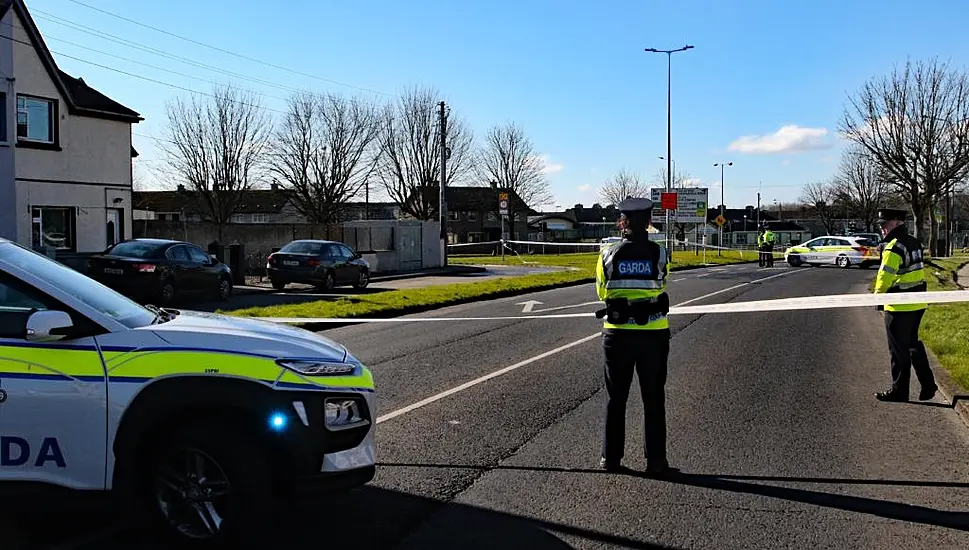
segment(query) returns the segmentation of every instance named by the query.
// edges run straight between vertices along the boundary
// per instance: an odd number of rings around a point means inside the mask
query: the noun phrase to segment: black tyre
[[[332,272],[328,272],[325,276],[323,284],[321,285],[321,289],[325,291],[330,291],[334,289],[336,285],[335,277]]]
[[[788,263],[793,267],[798,267],[802,265],[802,261],[800,257],[796,255],[789,255],[788,258]]]
[[[264,538],[268,526],[266,520],[271,515],[273,487],[270,464],[263,451],[251,437],[224,425],[212,424],[186,428],[162,439],[150,457],[145,487],[146,504],[157,527],[179,545],[195,548],[238,547]]]
[[[223,276],[220,280],[219,284],[218,293],[218,299],[222,301],[228,300],[231,296],[233,291],[233,285],[231,279],[228,277]]]
[[[836,260],[836,266],[846,269],[850,267],[851,263],[847,256],[838,256]]]
[[[369,282],[369,272],[366,270],[361,270],[358,276],[358,280],[353,284],[354,288],[359,289],[364,289],[368,286]]]
[[[287,283],[283,282],[272,280],[271,283],[272,287],[277,290],[282,290],[285,288],[286,284]]]

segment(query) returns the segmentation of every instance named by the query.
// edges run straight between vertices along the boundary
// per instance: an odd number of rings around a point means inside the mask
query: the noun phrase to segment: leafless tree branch
[[[413,88],[404,91],[397,101],[389,106],[381,117],[381,132],[378,139],[380,154],[376,164],[375,174],[391,199],[399,204],[403,212],[421,220],[433,220],[438,216],[438,188],[440,177],[440,161],[439,92],[430,88]],[[446,144],[450,154],[447,160],[447,185],[460,184],[470,172],[473,164],[472,151],[473,135],[469,127],[460,119],[448,115]]]
[[[514,123],[495,125],[489,130],[484,147],[479,151],[475,167],[479,181],[489,184],[495,190],[494,213],[499,214],[497,195],[500,190],[513,193],[525,204],[516,204],[516,201],[509,201],[509,218],[514,220],[517,212],[521,207],[534,208],[553,203],[554,199],[544,172],[545,165],[523,130]]]
[[[202,214],[218,225],[219,239],[222,240],[222,229],[237,209],[241,198],[263,175],[264,159],[272,129],[272,120],[254,93],[230,86],[217,86],[210,98],[193,97],[188,103],[179,97],[167,108],[169,143],[164,146],[167,163],[175,176],[197,200]]]
[[[851,212],[860,218],[865,225],[865,231],[872,231],[876,220],[879,208],[883,207],[888,194],[889,185],[888,176],[871,155],[863,148],[856,146],[848,150],[844,154],[837,174],[834,179],[832,192],[835,199],[847,205]]]
[[[271,173],[280,179],[291,192],[291,200],[298,211],[313,223],[328,223],[338,220],[341,208],[358,193],[372,173],[378,156],[374,148],[380,133],[380,112],[372,104],[331,95],[319,95],[300,93],[290,98],[288,110],[276,131],[269,165]]]
[[[869,80],[850,101],[850,108],[846,109],[840,128],[844,136],[867,151],[885,174],[890,184],[906,196],[916,219],[916,235],[922,236],[924,222],[943,195],[969,175],[969,76],[933,59],[929,61],[907,62],[903,68],[896,68],[890,76]],[[937,226],[933,220],[930,239],[933,245],[937,232]]]

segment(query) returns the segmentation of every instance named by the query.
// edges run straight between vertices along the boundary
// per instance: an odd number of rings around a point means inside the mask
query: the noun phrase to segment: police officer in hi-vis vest
[[[883,401],[908,401],[910,377],[913,366],[921,388],[919,399],[928,400],[935,395],[937,388],[928,360],[924,345],[919,338],[919,326],[928,304],[919,303],[915,304],[891,304],[879,307],[884,314],[891,360],[892,384],[888,390],[876,393],[876,397]],[[906,211],[882,208],[878,214],[884,245],[881,263],[874,285],[874,293],[921,292],[927,289],[923,265],[923,247],[919,240],[908,233],[905,223]]]
[[[596,272],[597,295],[607,306],[595,314],[600,318],[604,317],[603,342],[605,361],[605,382],[608,395],[600,467],[610,471],[619,471],[624,452],[626,403],[634,372],[638,375],[644,405],[647,472],[657,475],[670,472],[666,454],[666,431],[665,388],[671,334],[668,321],[669,300],[666,289],[670,258],[664,246],[649,240],[648,231],[653,203],[647,198],[628,198],[617,205],[621,215],[619,224],[625,238],[603,250],[598,260]]]

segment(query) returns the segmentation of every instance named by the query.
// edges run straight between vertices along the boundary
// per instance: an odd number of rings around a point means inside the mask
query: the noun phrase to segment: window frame
[[[52,311],[63,311],[71,317],[72,326],[69,333],[59,343],[63,344],[83,338],[96,336],[109,331],[90,318],[38,288],[7,272],[0,270],[0,284],[44,305],[45,310]],[[12,336],[0,332],[0,343],[4,340],[25,341],[26,333],[22,336]],[[8,311],[0,311],[0,315],[15,316],[18,312]],[[40,311],[36,308],[28,312],[24,312],[24,321],[26,321],[32,311]]]
[[[59,143],[59,103],[58,99],[21,93],[16,94],[16,137],[18,146],[37,148],[53,149],[60,150]],[[50,136],[50,140],[39,140],[20,135],[20,116],[21,112],[20,103],[21,99],[45,102],[49,105],[49,125],[48,129]],[[29,134],[29,118],[26,124]],[[25,102],[24,114],[27,115]]]
[[[31,245],[35,250],[39,247],[44,247],[43,240],[43,210],[62,210],[68,212],[68,227],[66,233],[69,239],[70,246],[62,247],[53,247],[56,251],[69,252],[73,253],[77,251],[77,207],[69,206],[43,205],[30,205],[31,223]],[[34,213],[35,210],[40,210],[40,224],[41,228],[40,233],[40,244],[34,243],[33,234],[34,224],[36,223]]]

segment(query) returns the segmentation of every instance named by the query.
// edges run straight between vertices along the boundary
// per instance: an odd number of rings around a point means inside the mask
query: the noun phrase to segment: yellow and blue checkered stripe
[[[254,380],[275,388],[317,391],[345,391],[374,393],[373,374],[363,366],[353,374],[342,376],[306,377],[276,364],[276,356],[244,351],[197,347],[129,347],[16,342],[12,343],[0,343],[0,378],[10,378],[55,381],[90,382],[126,383],[143,384],[155,379],[174,375],[231,376]],[[287,357],[284,359],[313,361],[320,358]]]

